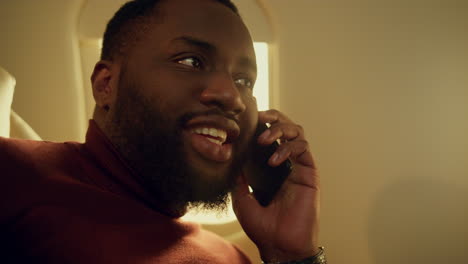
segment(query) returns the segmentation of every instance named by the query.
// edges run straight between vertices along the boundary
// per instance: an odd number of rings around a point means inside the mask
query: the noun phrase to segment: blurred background
[[[400,0],[393,1],[273,0],[235,0],[256,42],[263,42],[267,47],[267,88],[269,105],[284,112],[304,127],[322,176],[322,209],[320,242],[326,247],[329,263],[355,263],[366,264],[415,263],[434,264],[444,263],[467,264],[468,258],[468,2],[453,0],[438,1]],[[32,127],[42,139],[56,141],[83,141],[93,106],[89,77],[98,58],[102,35],[106,22],[125,0],[0,0],[0,63],[16,80],[12,109]],[[222,224],[204,224],[210,229],[239,245],[258,263],[258,254],[254,246],[245,236],[235,220]]]

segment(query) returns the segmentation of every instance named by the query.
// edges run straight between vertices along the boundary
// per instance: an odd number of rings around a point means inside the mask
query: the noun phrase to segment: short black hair
[[[126,3],[118,10],[107,24],[103,39],[103,44],[101,52],[101,60],[114,60],[117,55],[121,55],[125,52],[126,48],[134,43],[134,40],[138,39],[140,33],[151,20],[152,17],[157,15],[157,5],[163,0],[133,0]],[[224,5],[230,9],[236,14],[239,15],[237,7],[229,0],[214,0]]]

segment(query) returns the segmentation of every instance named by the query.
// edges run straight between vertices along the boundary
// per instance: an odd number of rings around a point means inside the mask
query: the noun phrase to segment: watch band
[[[324,251],[324,247],[319,247],[320,251],[315,255],[311,257],[306,258],[301,260],[296,260],[285,262],[263,262],[263,264],[327,264],[327,262]]]

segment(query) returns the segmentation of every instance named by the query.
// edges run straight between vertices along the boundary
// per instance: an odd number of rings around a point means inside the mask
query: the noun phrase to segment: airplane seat
[[[16,82],[15,78],[4,69],[0,65],[0,136],[4,137],[8,137],[26,139],[41,140],[40,136],[14,111],[11,109]]]

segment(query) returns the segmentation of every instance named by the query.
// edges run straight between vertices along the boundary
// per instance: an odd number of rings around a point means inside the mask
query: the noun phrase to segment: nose
[[[246,110],[246,106],[243,101],[240,93],[238,88],[233,81],[230,75],[219,72],[210,77],[206,86],[203,90],[200,96],[200,102],[205,105],[218,107],[224,111],[234,115],[244,112]]]

